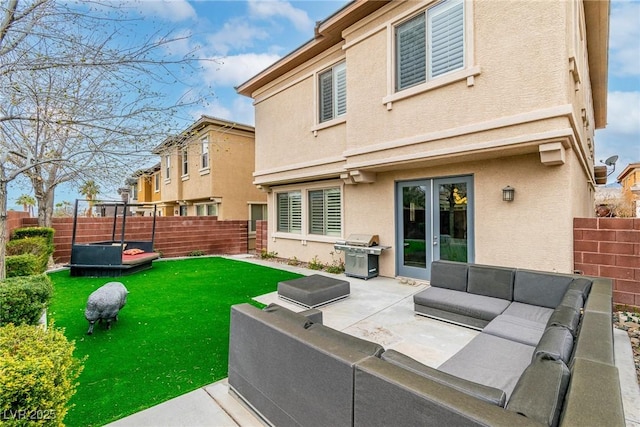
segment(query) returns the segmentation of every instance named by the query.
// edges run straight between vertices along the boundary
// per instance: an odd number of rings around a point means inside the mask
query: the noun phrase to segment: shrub
[[[326,266],[318,259],[317,255],[312,258],[312,260],[308,263],[308,267],[313,270],[324,270],[322,269]]]
[[[44,237],[49,245],[53,246],[53,240],[55,231],[53,228],[45,227],[25,227],[23,228],[18,228],[14,230],[11,240],[21,239],[29,237]]]
[[[335,254],[334,252],[330,252],[330,253],[332,257],[332,263],[325,266],[325,271],[326,271],[333,274],[340,274],[344,272],[345,268],[344,262],[339,258],[337,259],[335,258]]]
[[[9,256],[5,257],[6,277],[28,276],[33,275],[40,274],[39,267],[40,262],[38,257],[32,254],[27,253],[25,254]]]
[[[0,325],[5,325],[9,323],[13,323],[17,325],[25,324],[36,325],[41,316],[42,312],[49,302],[53,294],[53,286],[48,276],[42,274],[40,275],[9,278],[0,283]]]
[[[54,247],[48,243],[47,238],[40,236],[35,237],[26,237],[9,241],[6,246],[7,254],[8,256],[27,254],[33,254],[37,259],[37,271],[30,274],[39,274],[45,272],[47,268],[49,257],[53,254]]]
[[[202,250],[194,250],[190,252],[189,251],[188,256],[192,257],[203,256],[207,253],[206,252]]]
[[[16,326],[11,324],[0,328],[0,402],[0,409],[3,423],[10,425],[30,425],[63,426],[63,420],[68,410],[67,403],[75,392],[77,384],[76,380],[82,369],[81,362],[73,357],[74,344],[69,342],[62,333],[51,324],[47,330],[39,327],[28,325]]]
[[[272,259],[277,257],[278,253],[273,251],[271,252],[267,251],[266,249],[262,249],[260,256],[261,259]]]

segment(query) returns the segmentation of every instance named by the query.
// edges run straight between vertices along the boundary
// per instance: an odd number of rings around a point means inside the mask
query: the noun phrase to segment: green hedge
[[[8,278],[4,281],[0,283],[0,326],[12,323],[18,325],[25,324],[36,325],[41,316],[42,312],[47,306],[53,294],[53,286],[49,277],[44,274],[40,275]]]
[[[36,275],[42,272],[39,267],[40,261],[38,257],[32,254],[26,254],[7,256],[5,259],[6,277],[12,277]]]
[[[6,246],[7,256],[13,256],[27,254],[33,255],[37,260],[36,270],[30,273],[27,270],[27,274],[37,274],[44,273],[47,269],[49,258],[52,254],[54,249],[53,245],[48,244],[47,238],[39,236],[35,237],[28,237],[9,241]],[[9,277],[21,275],[27,275],[25,274],[10,274],[7,270],[7,276]]]
[[[63,420],[68,410],[68,402],[76,390],[76,381],[82,369],[82,363],[73,357],[74,343],[68,341],[61,330],[54,328],[52,323],[47,330],[41,327],[26,325],[16,326],[11,324],[0,328],[0,403],[1,424],[9,426],[41,425],[46,426],[64,426]]]
[[[55,230],[53,228],[45,227],[26,227],[14,229],[12,234],[11,239],[12,240],[22,239],[30,237],[44,237],[47,241],[49,245],[53,246],[53,242]]]

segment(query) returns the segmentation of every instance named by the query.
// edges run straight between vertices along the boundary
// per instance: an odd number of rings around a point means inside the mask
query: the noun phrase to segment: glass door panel
[[[425,218],[426,186],[411,186],[403,188],[403,219],[404,225],[403,236],[404,258],[404,265],[426,268],[426,223]]]
[[[438,207],[438,213],[434,212],[434,244],[438,247],[434,256],[434,260],[438,259],[462,262],[469,262],[473,260],[473,246],[470,241],[472,221],[472,177],[454,177],[434,180],[434,207]]]
[[[422,182],[415,183],[400,183],[398,187],[398,199],[397,203],[398,209],[399,226],[397,244],[399,250],[399,274],[411,277],[423,277],[426,273],[429,257],[426,253],[429,249],[427,245],[428,237],[427,220],[428,202],[431,198],[429,186]]]
[[[445,260],[467,262],[468,258],[467,247],[467,208],[468,204],[467,189],[467,185],[463,182],[457,183],[438,184],[439,226],[439,258]]]

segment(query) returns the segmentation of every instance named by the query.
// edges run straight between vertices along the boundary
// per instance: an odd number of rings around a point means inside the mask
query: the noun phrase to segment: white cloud
[[[195,123],[202,115],[206,115],[242,124],[253,126],[255,121],[254,116],[254,108],[251,99],[236,95],[231,102],[230,105],[225,104],[218,99],[207,106],[191,110],[190,115]]]
[[[640,2],[636,1],[612,1],[610,20],[610,69],[613,74],[619,76],[636,76],[640,75]]]
[[[640,92],[628,92],[614,91],[608,93],[608,119],[607,128],[617,133],[637,136],[640,135]],[[640,141],[638,141],[638,147],[640,147]]]
[[[203,78],[206,83],[219,87],[224,86],[229,87],[233,87],[243,83],[279,59],[280,56],[268,53],[258,54],[252,52],[247,54],[233,55],[219,58],[215,62],[207,62],[203,64],[205,71]]]
[[[608,94],[608,121],[606,129],[596,131],[596,139],[595,144],[596,152],[595,159],[597,165],[601,161],[613,155],[618,155],[617,171],[622,171],[627,164],[640,161],[640,92],[627,92],[613,91]]]
[[[313,27],[314,23],[309,17],[306,11],[293,7],[290,2],[279,0],[250,0],[248,2],[250,14],[255,17],[262,18],[282,17],[290,21],[298,31],[310,31]]]
[[[197,16],[195,9],[191,6],[187,0],[140,0],[134,4],[138,9],[146,15],[152,15],[173,22],[179,22],[196,18]]]
[[[231,50],[236,49],[241,49],[253,47],[255,40],[263,40],[269,37],[268,32],[263,29],[249,25],[246,21],[239,18],[235,18],[230,20],[224,24],[221,30],[208,37],[209,46],[216,54],[225,55]]]

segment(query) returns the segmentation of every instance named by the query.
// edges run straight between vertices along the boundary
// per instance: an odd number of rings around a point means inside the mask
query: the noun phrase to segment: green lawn
[[[226,377],[227,371],[230,305],[250,301],[252,297],[275,291],[279,281],[292,279],[300,275],[238,261],[208,257],[182,260],[155,262],[152,269],[129,276],[117,278],[73,278],[65,271],[49,274],[55,286],[55,294],[49,309],[49,315],[57,327],[65,328],[65,335],[76,343],[76,357],[86,358],[76,394],[71,400],[72,408],[65,419],[65,424],[72,426],[93,426],[102,425]],[[120,311],[119,320],[109,331],[102,325],[97,325],[92,336],[86,335],[88,323],[84,317],[86,301],[91,292],[109,281],[123,282],[129,291],[127,305]]]

